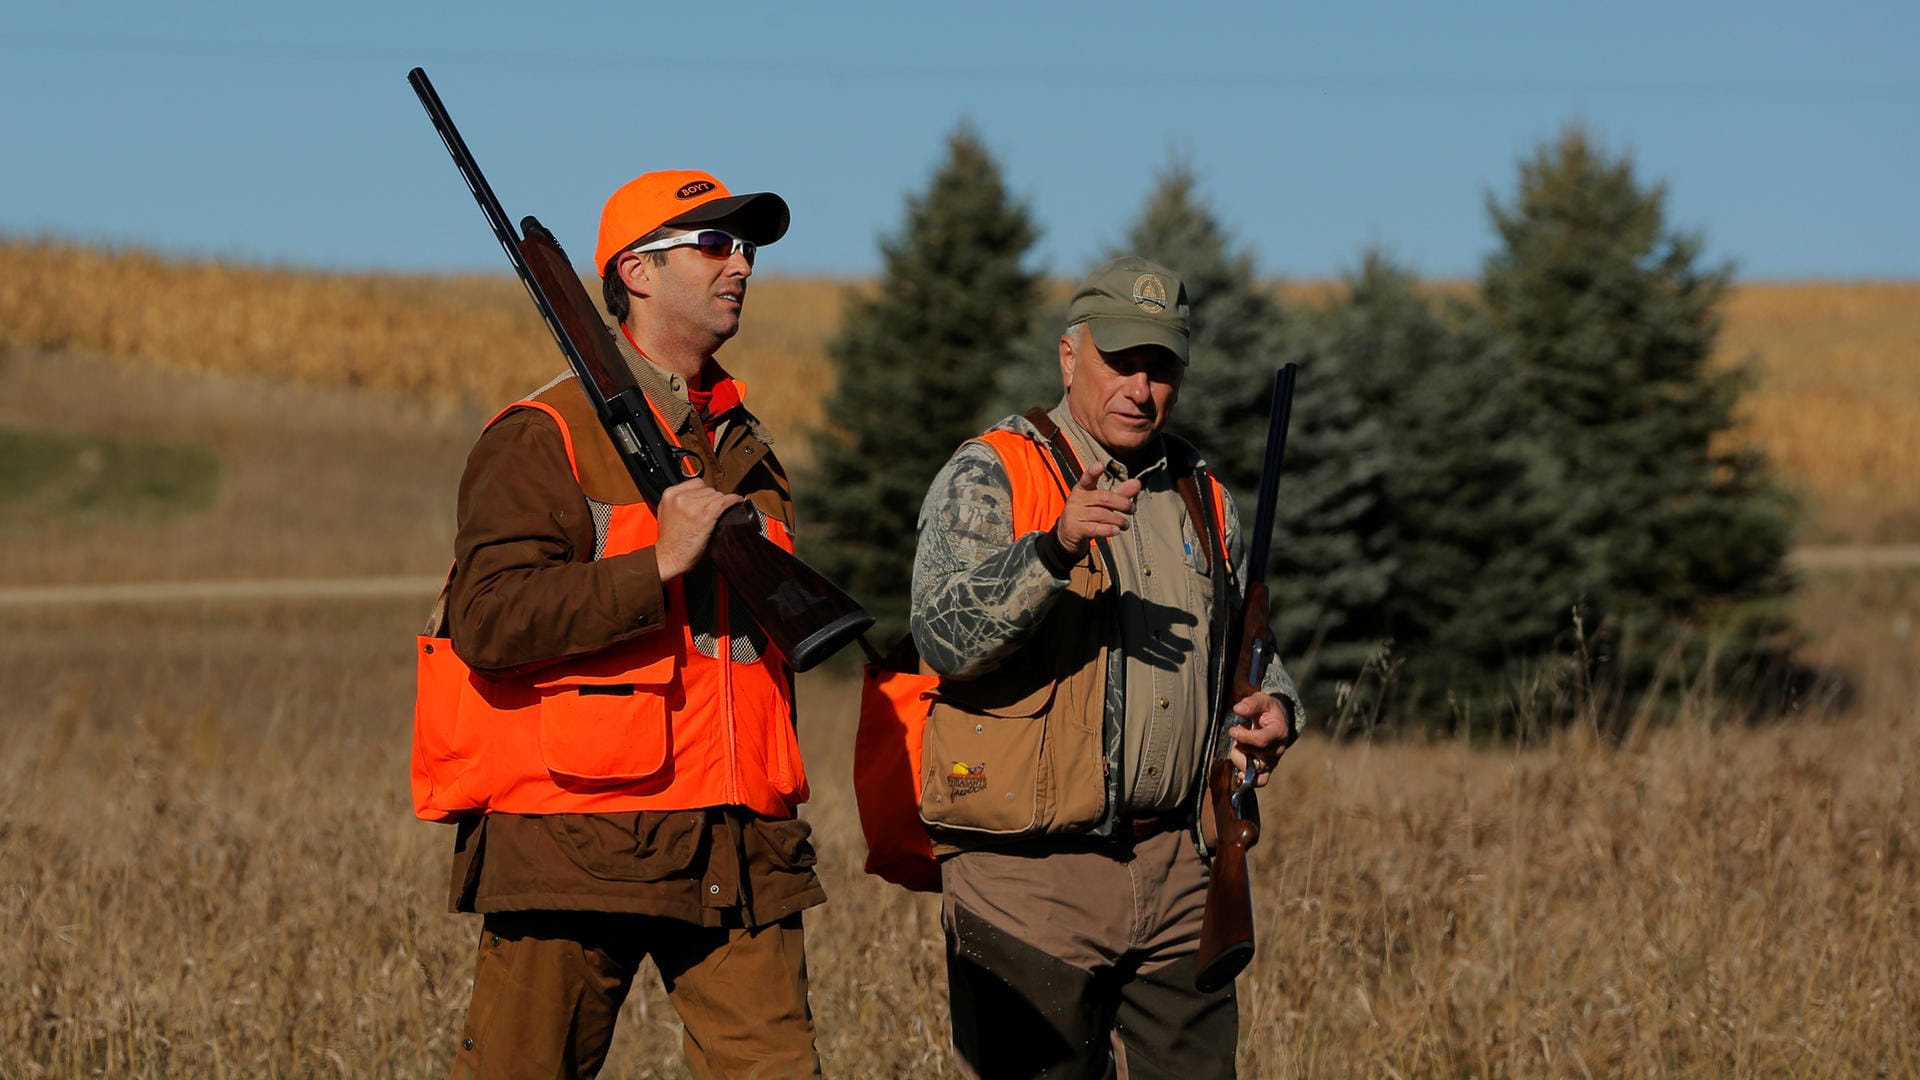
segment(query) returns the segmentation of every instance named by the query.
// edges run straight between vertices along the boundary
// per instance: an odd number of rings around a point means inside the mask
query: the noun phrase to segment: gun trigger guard
[[[1240,812],[1243,797],[1254,792],[1260,772],[1260,765],[1249,756],[1241,773],[1241,779],[1230,799],[1236,811]]]
[[[683,479],[698,479],[704,475],[704,464],[697,454],[680,448],[673,448],[672,453],[675,467]]]

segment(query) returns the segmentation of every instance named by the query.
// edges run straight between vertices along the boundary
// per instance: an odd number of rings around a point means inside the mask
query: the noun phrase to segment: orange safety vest
[[[927,717],[941,694],[941,678],[921,666],[908,638],[884,659],[871,651],[866,668],[854,763],[855,792],[868,852],[865,867],[869,873],[916,891],[937,891],[940,886],[934,847],[923,817],[922,791],[929,775],[923,768]],[[1100,818],[1111,805],[1111,792],[1098,789],[1118,782],[1116,777],[1102,780],[1105,650],[1083,672],[1066,674],[1078,689],[1050,698],[1041,715],[1022,719],[1038,733],[1052,715],[1063,711],[1094,718],[1085,747],[1063,754],[1056,740],[1051,781],[1037,778],[1041,790],[1051,789],[1049,814]],[[1059,473],[1050,453],[1032,437],[999,427],[976,437],[995,451],[1007,473],[1011,489],[1012,539],[1053,527],[1064,507],[1069,481]],[[1209,469],[1207,473],[1220,560],[1225,560],[1225,491]],[[1089,560],[1074,569],[1071,587],[1084,592],[1101,588]],[[1085,730],[1080,723],[1064,723],[1054,738]],[[1091,756],[1086,768],[1062,767],[1063,758],[1082,759]]]
[[[411,789],[418,817],[446,822],[476,812],[527,814],[590,813],[742,806],[766,817],[789,818],[809,795],[794,726],[790,676],[775,651],[745,663],[732,660],[724,580],[717,577],[717,656],[702,655],[687,620],[682,578],[667,583],[668,625],[626,642],[519,677],[488,679],[468,670],[437,626],[419,638]],[[600,558],[651,547],[657,537],[657,519],[644,501],[613,505]],[[581,479],[575,439],[607,440],[604,429],[576,430],[545,396],[513,403],[488,425],[517,408],[539,408],[558,423],[576,479]],[[762,514],[771,539],[791,552],[792,537],[778,519]],[[563,379],[554,389],[578,395],[577,385]]]
[[[1062,485],[1070,484],[1058,471],[1048,451],[1032,438],[1004,428],[998,428],[975,437],[996,451],[1008,473],[1012,488],[1012,505],[1014,536],[1053,528],[1065,506],[1066,495]],[[1225,491],[1211,470],[1206,470],[1212,490],[1212,509],[1220,544],[1225,544]]]

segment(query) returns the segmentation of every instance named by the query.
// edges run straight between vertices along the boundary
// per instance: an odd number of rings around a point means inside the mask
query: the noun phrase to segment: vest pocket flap
[[[638,667],[608,675],[573,673],[538,684],[540,753],[549,773],[564,786],[608,787],[628,784],[664,774],[668,763],[670,742],[668,694],[676,659],[671,653]]]
[[[942,681],[932,695],[934,700],[965,712],[997,717],[1019,718],[1036,717],[1044,713],[1052,703],[1058,684],[1052,679],[1044,679],[1036,686],[1015,684],[1006,680],[989,677],[983,679],[963,681]]]
[[[1043,758],[1047,725],[1042,720],[969,714],[936,707],[927,719],[923,734],[920,813],[928,825],[989,834],[1019,835],[1035,831],[1045,822],[1048,783]]]

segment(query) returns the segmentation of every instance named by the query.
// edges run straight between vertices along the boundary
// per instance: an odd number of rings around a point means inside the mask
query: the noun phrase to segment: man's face
[[[1146,447],[1169,419],[1185,369],[1177,356],[1157,346],[1141,346],[1108,354],[1098,349],[1084,324],[1073,327],[1060,339],[1060,364],[1070,413],[1108,452],[1125,461]]]
[[[711,352],[737,333],[747,290],[747,281],[754,271],[742,252],[736,251],[722,258],[704,254],[694,246],[681,246],[664,251],[665,263],[656,265],[648,255],[632,256],[645,263],[647,317],[657,332]]]

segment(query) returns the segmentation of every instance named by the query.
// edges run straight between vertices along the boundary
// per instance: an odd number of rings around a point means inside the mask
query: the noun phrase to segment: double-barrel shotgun
[[[1197,963],[1196,988],[1209,993],[1228,985],[1249,964],[1256,946],[1247,854],[1261,834],[1255,790],[1259,767],[1250,759],[1238,778],[1230,760],[1221,755],[1208,766],[1205,813],[1212,814],[1219,834],[1211,865]],[[1275,373],[1254,525],[1241,578],[1246,585],[1230,624],[1223,654],[1232,664],[1222,674],[1211,713],[1216,733],[1240,721],[1232,706],[1261,689],[1267,666],[1274,654],[1267,575],[1279,477],[1291,412],[1296,366],[1289,363]],[[1289,717],[1290,725],[1298,725],[1299,717]]]

